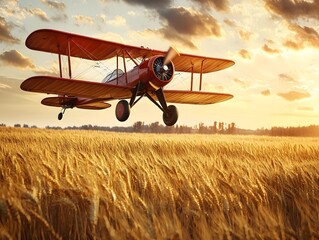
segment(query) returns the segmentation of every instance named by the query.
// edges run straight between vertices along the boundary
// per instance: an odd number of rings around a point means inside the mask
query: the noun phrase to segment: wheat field
[[[319,239],[319,146],[318,139],[310,138],[289,138],[213,135],[166,135],[80,131],[5,128],[0,127],[0,239],[209,239]]]

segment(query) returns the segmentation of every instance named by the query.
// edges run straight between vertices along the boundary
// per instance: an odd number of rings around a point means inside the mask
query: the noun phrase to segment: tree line
[[[59,127],[46,126],[46,129],[57,129],[64,130],[62,129],[75,130],[95,130],[102,131],[125,132],[150,133],[174,133],[181,134],[185,133],[192,134],[227,134],[250,135],[282,136],[298,136],[319,137],[319,125],[302,126],[294,127],[273,127],[269,129],[261,128],[262,129],[253,130],[237,128],[236,124],[233,122],[229,124],[223,122],[219,122],[215,121],[212,125],[205,125],[204,123],[200,123],[192,127],[185,125],[176,125],[171,127],[163,125],[158,122],[154,122],[146,125],[143,121],[137,121],[132,126],[124,127],[115,126],[111,127],[92,125],[91,124],[79,126],[67,127],[63,128]],[[38,128],[34,125],[30,126],[26,124],[15,124],[14,127],[19,128]],[[0,127],[6,127],[6,124],[0,124]]]

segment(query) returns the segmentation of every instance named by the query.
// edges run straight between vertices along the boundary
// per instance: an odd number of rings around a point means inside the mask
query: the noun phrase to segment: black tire
[[[58,115],[58,120],[62,120],[63,116],[63,113],[61,111]]]
[[[129,117],[130,113],[130,107],[128,101],[124,100],[121,100],[117,103],[115,113],[117,119],[122,122],[126,121]]]
[[[163,113],[163,120],[165,124],[165,125],[170,126],[172,126],[177,122],[178,118],[178,112],[176,106],[172,105],[169,105],[167,108],[167,113]]]

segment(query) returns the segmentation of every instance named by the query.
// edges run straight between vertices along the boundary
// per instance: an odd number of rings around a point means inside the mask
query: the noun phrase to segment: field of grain
[[[87,131],[65,131],[34,129],[17,129],[1,127],[0,132],[0,239],[253,239],[319,239],[319,139],[309,138],[285,138],[242,136],[195,135],[165,135],[114,133]]]

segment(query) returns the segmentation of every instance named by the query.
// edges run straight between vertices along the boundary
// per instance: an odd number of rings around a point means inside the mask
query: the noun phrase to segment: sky
[[[177,104],[180,118],[176,124],[194,126],[199,123],[212,126],[214,121],[230,123],[235,122],[237,127],[252,129],[275,126],[302,126],[319,123],[319,65],[319,0],[262,0],[163,0],[159,1],[137,0],[81,0],[77,1],[41,0],[0,0],[0,122],[12,126],[17,123],[40,126],[79,126],[87,124],[103,126],[129,126],[138,121],[149,123],[158,121],[162,124],[162,112],[145,98],[135,105],[128,120],[123,123],[117,121],[114,113],[117,101],[111,101],[112,107],[104,110],[95,111],[78,109],[68,109],[62,121],[57,119],[60,108],[44,106],[39,102],[48,95],[21,91],[20,84],[27,78],[38,75],[58,75],[58,57],[53,54],[30,50],[25,45],[25,40],[30,33],[38,29],[49,28],[136,46],[142,46],[165,51],[171,46],[178,48],[179,52],[235,60],[235,65],[225,70],[203,75],[203,91],[230,93],[235,97],[228,101],[211,105],[187,105]],[[115,68],[115,61],[94,62],[72,58],[72,69],[74,78],[92,81],[100,81]],[[190,86],[190,74],[176,73],[174,79],[166,88],[188,90]],[[62,58],[64,75],[67,76],[67,58]],[[194,90],[198,89],[199,76],[195,76]]]

